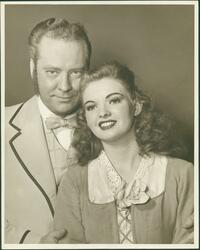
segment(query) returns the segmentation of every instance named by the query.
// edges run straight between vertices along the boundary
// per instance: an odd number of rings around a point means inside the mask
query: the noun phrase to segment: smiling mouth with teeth
[[[110,120],[108,121],[101,122],[100,121],[99,126],[102,130],[106,130],[111,128],[115,125],[116,121]]]

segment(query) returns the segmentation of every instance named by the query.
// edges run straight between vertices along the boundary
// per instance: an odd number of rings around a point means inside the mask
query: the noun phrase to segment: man
[[[33,29],[29,37],[30,65],[30,72],[35,85],[36,95],[27,101],[21,104],[6,108],[6,149],[5,182],[5,212],[6,218],[5,243],[42,243],[43,236],[52,231],[52,223],[54,212],[55,200],[58,186],[62,175],[67,169],[68,164],[73,158],[70,153],[70,143],[74,128],[77,126],[76,113],[79,107],[79,87],[82,74],[89,67],[91,52],[91,44],[83,27],[79,24],[71,24],[63,19],[50,18],[37,24]],[[49,237],[57,240],[64,235],[63,231],[59,232],[53,232]]]

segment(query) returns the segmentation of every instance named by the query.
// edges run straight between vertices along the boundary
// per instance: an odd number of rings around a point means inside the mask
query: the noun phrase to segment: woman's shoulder
[[[80,174],[80,172],[85,172],[87,170],[88,166],[89,165],[86,165],[82,166],[77,163],[73,163],[75,164],[70,165],[68,168],[67,172],[75,174]]]
[[[170,168],[170,170],[179,173],[177,172],[191,171],[189,170],[193,169],[193,164],[190,162],[183,159],[170,157],[166,157],[168,158],[168,168]]]
[[[78,164],[74,164],[70,166],[69,166],[67,170],[63,175],[62,178],[62,182],[70,182],[68,181],[75,182],[80,182],[84,179],[85,179],[87,175],[88,167],[87,165],[83,166],[82,166]]]
[[[194,171],[194,167],[192,163],[185,160],[179,158],[167,157],[168,161],[167,168],[167,174],[168,178],[172,177],[180,179],[187,178],[189,177],[187,176],[192,176]]]
[[[185,160],[177,158],[167,157],[169,156],[156,155],[155,159],[150,172],[149,175],[148,182],[150,196],[153,198],[156,197],[162,193],[164,193],[164,190],[168,193],[174,192],[175,189],[177,189],[177,185],[181,188],[187,187],[193,185],[194,179],[194,171],[193,164]]]

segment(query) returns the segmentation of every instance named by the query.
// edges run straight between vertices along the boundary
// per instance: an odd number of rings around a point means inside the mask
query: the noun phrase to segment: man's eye
[[[75,71],[71,72],[70,76],[72,77],[70,78],[80,78],[82,74],[82,71]]]
[[[121,98],[117,97],[113,98],[108,102],[111,104],[116,104],[121,102]]]
[[[50,76],[57,76],[58,75],[58,71],[52,70],[47,70],[46,73]]]
[[[86,111],[90,111],[94,110],[96,106],[94,105],[87,105],[85,108]]]

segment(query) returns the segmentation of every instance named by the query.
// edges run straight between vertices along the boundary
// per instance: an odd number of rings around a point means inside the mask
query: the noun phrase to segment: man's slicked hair
[[[38,59],[39,55],[38,54],[38,46],[41,40],[44,36],[56,39],[60,39],[68,41],[78,41],[83,42],[85,43],[86,51],[86,67],[89,68],[92,49],[87,33],[82,25],[78,23],[69,23],[66,19],[58,18],[49,18],[37,24],[32,30],[30,34],[28,39],[30,58],[36,63]]]

